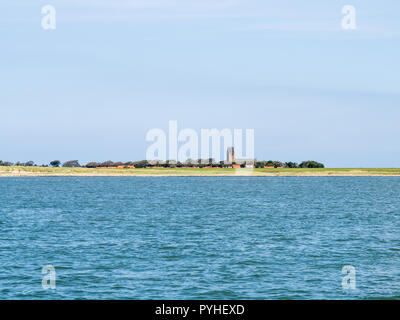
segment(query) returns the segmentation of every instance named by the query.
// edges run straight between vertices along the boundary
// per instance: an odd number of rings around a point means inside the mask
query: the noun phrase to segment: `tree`
[[[133,162],[133,164],[135,167],[136,168],[146,168],[148,164],[148,161],[146,160],[140,160],[142,161]]]
[[[100,163],[100,166],[103,167],[111,167],[115,166],[113,161],[109,160],[107,161],[106,161],[102,163]]]
[[[312,160],[307,160],[309,161],[304,161],[300,163],[299,167],[302,168],[324,168],[324,166],[323,164]]]
[[[274,166],[274,161],[270,160],[268,160],[265,164],[265,165],[270,167]]]
[[[263,161],[258,161],[255,163],[255,167],[258,168],[263,168],[265,164],[265,162]]]
[[[65,167],[80,167],[80,165],[78,161],[79,160],[69,160],[71,161],[64,162],[62,166]]]
[[[279,168],[283,166],[282,162],[278,161],[274,161],[273,164],[274,168]]]
[[[34,166],[34,161],[29,161],[25,163],[24,166]]]
[[[0,166],[12,166],[13,164],[13,163],[6,161],[4,161],[0,160]]]
[[[100,166],[100,164],[96,162],[90,162],[86,164],[86,167],[89,168],[95,168]]]
[[[285,168],[297,168],[298,166],[298,164],[294,162],[285,162],[284,165]]]
[[[55,167],[59,167],[61,163],[61,161],[59,160],[54,160],[50,162],[50,166]]]

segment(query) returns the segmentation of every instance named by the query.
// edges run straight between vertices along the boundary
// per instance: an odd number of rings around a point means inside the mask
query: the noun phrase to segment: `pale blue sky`
[[[33,160],[38,163],[46,163],[55,159],[65,160],[78,159],[83,163],[95,160],[138,160],[144,158],[149,143],[145,141],[146,132],[153,128],[167,129],[169,120],[178,120],[178,128],[232,128],[255,128],[255,154],[258,159],[290,161],[318,160],[330,167],[400,167],[400,124],[400,1],[348,1],[186,0],[117,0],[101,1],[77,0],[17,1],[3,0],[0,5],[0,29],[1,39],[0,62],[0,159],[11,161]],[[50,31],[41,29],[41,7],[46,4],[53,4],[57,11],[57,30]],[[341,30],[341,8],[349,3],[357,9],[357,30]]]

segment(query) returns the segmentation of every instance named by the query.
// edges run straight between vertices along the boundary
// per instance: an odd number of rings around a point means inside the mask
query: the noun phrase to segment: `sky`
[[[191,128],[199,132],[203,128],[255,129],[255,155],[257,159],[301,162],[311,159],[322,162],[328,167],[400,167],[400,62],[400,2],[396,0],[309,1],[229,0],[18,0],[2,0],[0,6],[0,160],[13,162],[32,160],[39,164],[48,163],[52,160],[78,160],[83,164],[90,161],[127,161],[144,159],[150,143],[145,138],[148,131],[154,128],[168,129],[169,120],[178,120],[178,130]],[[50,4],[56,9],[56,30],[42,29],[42,6]],[[344,5],[353,5],[356,10],[356,30],[346,30],[341,27]]]

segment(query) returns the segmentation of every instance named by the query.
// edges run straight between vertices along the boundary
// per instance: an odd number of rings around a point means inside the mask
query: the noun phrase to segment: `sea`
[[[268,299],[400,299],[400,177],[38,177],[18,178],[0,178],[0,299]]]

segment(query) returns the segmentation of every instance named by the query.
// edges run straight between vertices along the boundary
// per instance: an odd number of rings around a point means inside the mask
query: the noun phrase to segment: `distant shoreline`
[[[122,169],[110,168],[112,169],[84,168],[62,168],[40,167],[10,167],[2,166],[0,169],[0,178],[3,177],[280,177],[343,177],[348,176],[352,177],[373,176],[381,177],[382,176],[400,176],[400,168],[315,168],[311,169],[305,168],[271,168],[243,169],[221,168],[158,168]]]

